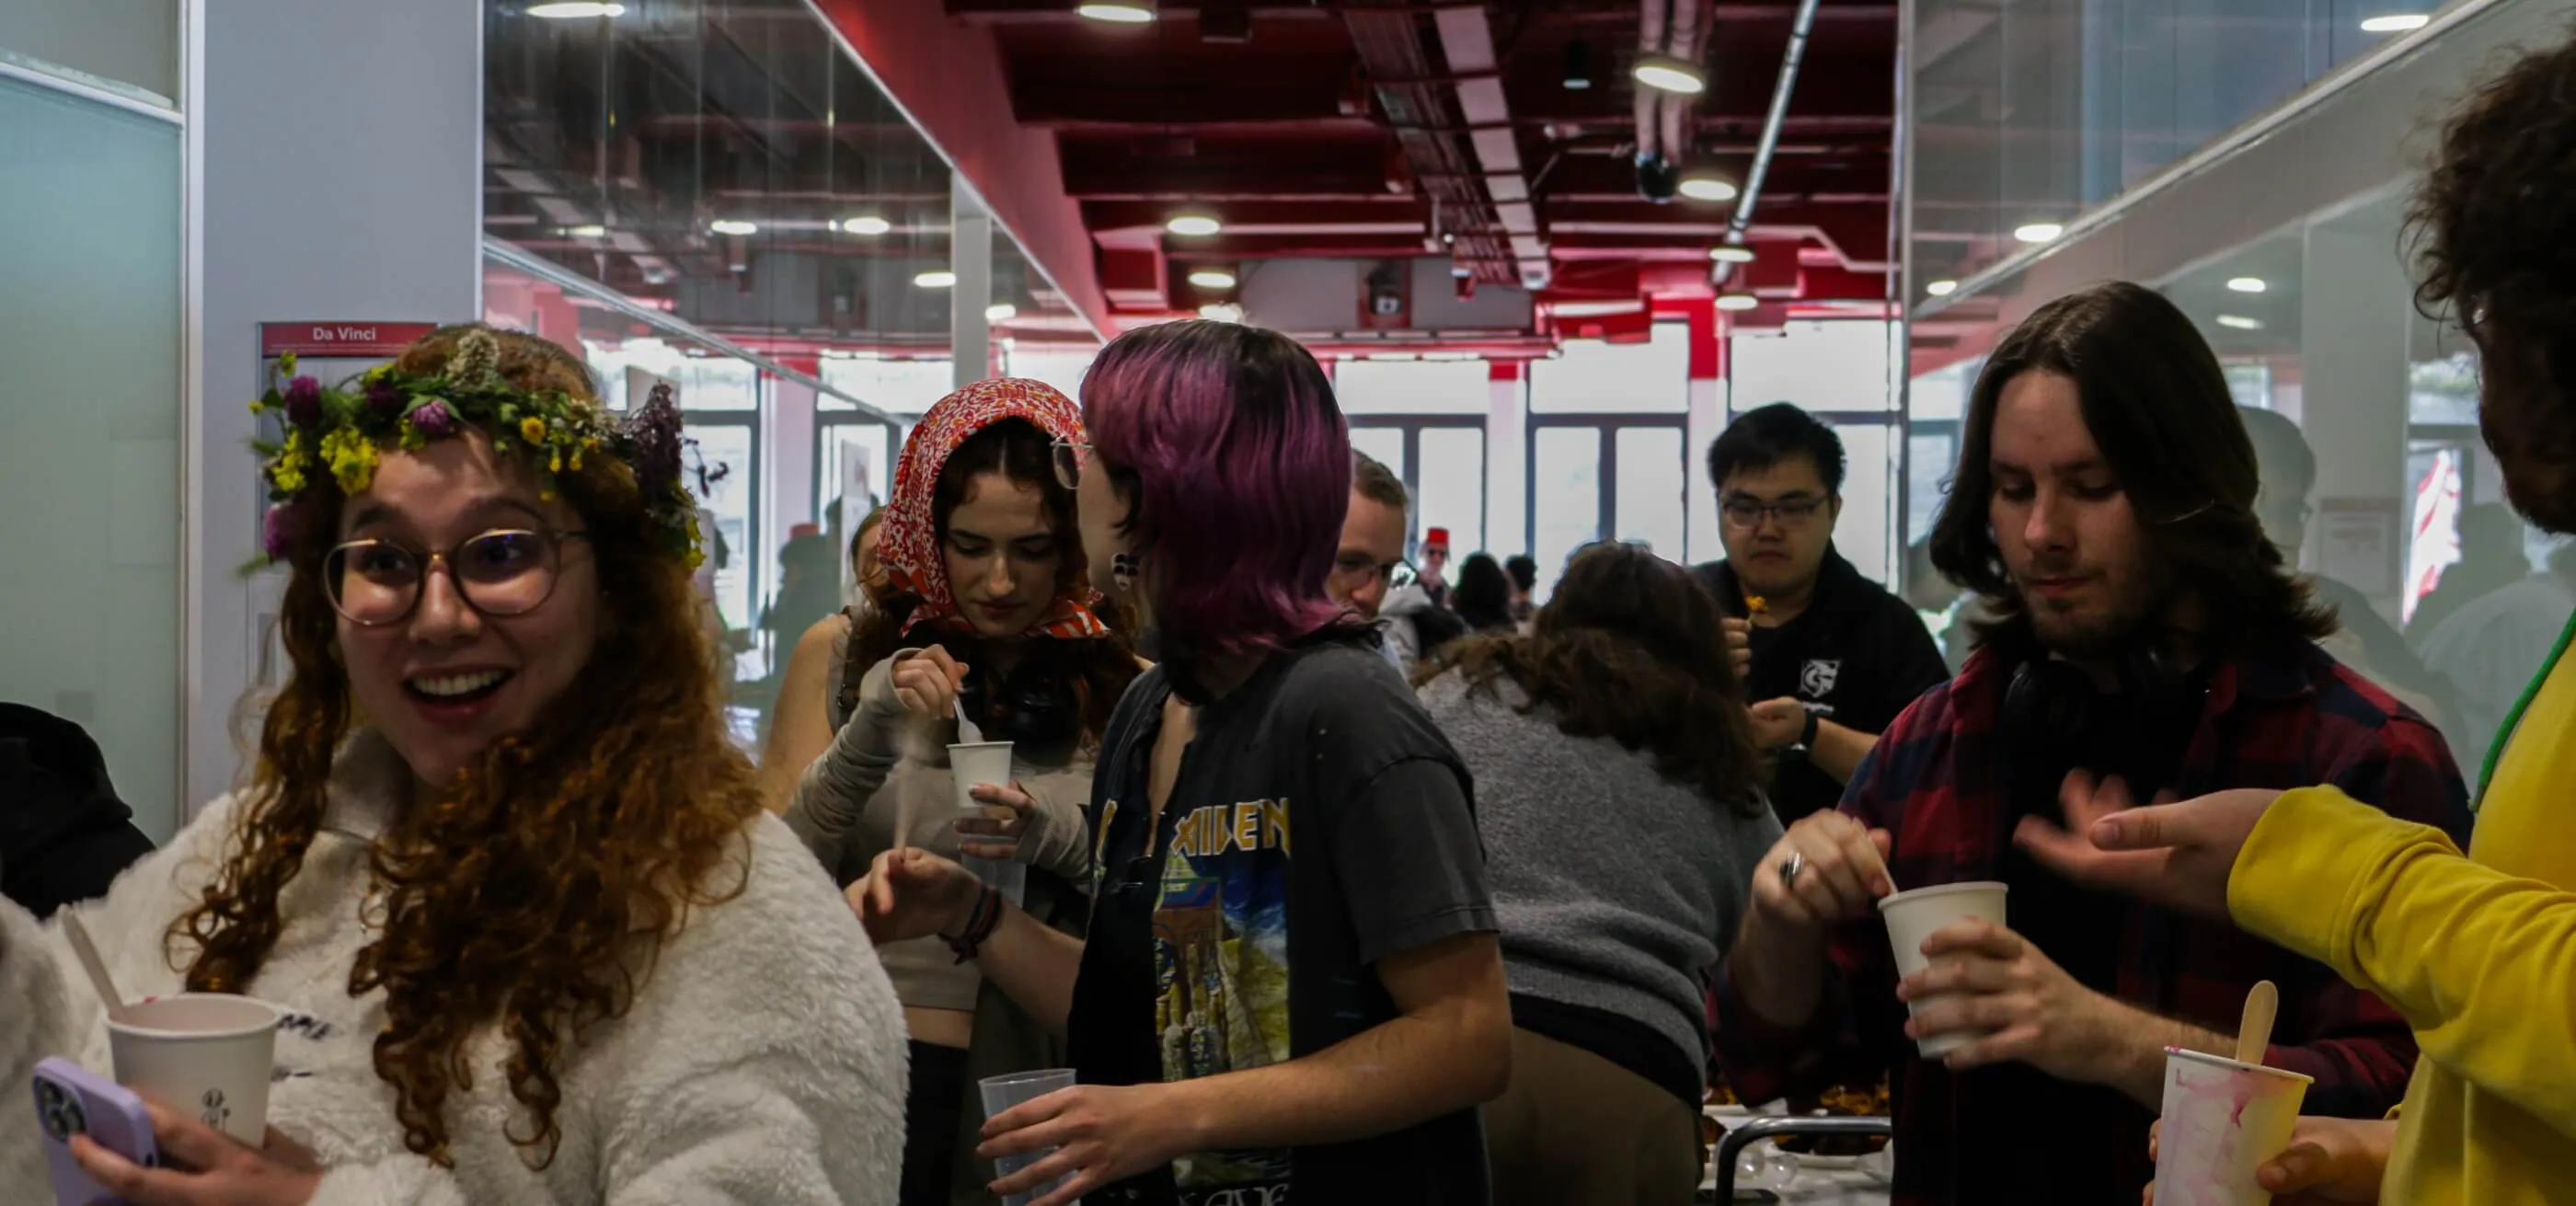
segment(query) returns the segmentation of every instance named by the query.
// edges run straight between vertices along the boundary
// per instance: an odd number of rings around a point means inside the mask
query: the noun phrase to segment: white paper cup
[[[130,1006],[128,1022],[108,1021],[114,1076],[118,1083],[167,1108],[194,1118],[256,1148],[263,1140],[279,1010],[268,1003],[237,995],[186,993]]]
[[[1977,881],[1934,886],[1895,893],[1876,902],[1889,931],[1898,978],[1903,979],[1923,970],[1929,962],[1921,952],[1922,943],[1936,932],[1956,922],[1979,917],[2000,926],[2005,924],[2007,885],[2001,882]],[[1918,1040],[1918,1052],[1924,1059],[1937,1059],[1981,1036],[1973,1032],[1955,1031]],[[1918,998],[1908,1003],[1909,1016],[1919,1016],[1924,1007],[1947,996]]]
[[[987,1120],[1014,1107],[1076,1085],[1076,1072],[1068,1069],[1050,1069],[988,1077],[978,1083]],[[1025,1168],[1058,1149],[1048,1148],[1033,1152],[1004,1157],[994,1161],[996,1180]],[[1056,1188],[1070,1175],[1024,1193],[1006,1196],[1003,1200],[1004,1206],[1024,1206]]]
[[[2255,1180],[2258,1167],[2288,1149],[2310,1076],[2169,1046],[2154,1186],[2157,1206],[2264,1206],[2273,1199]]]
[[[956,805],[962,819],[987,817],[987,806],[972,798],[971,789],[979,785],[1008,786],[1012,781],[1012,742],[1005,741],[952,745],[948,747]],[[960,862],[1014,905],[1025,904],[1026,866],[1015,859],[990,859],[962,856]]]

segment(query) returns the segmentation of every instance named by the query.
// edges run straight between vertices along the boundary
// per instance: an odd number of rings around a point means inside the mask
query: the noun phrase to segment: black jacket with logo
[[[1813,600],[1804,612],[1781,627],[1754,629],[1748,699],[1754,702],[1793,696],[1820,718],[1866,734],[1880,734],[1920,695],[1951,677],[1925,622],[1901,599],[1865,577],[1836,550],[1826,550]],[[1784,824],[1839,804],[1844,785],[1803,760],[1782,760],[1772,792],[1775,809]],[[1741,619],[1748,614],[1743,591],[1729,563],[1715,562],[1695,567],[1694,573],[1715,593],[1727,614]]]

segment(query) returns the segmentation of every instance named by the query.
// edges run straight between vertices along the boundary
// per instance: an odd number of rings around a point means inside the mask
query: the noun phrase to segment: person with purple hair
[[[1287,337],[1238,325],[1189,320],[1131,331],[1100,353],[1081,390],[1091,444],[1059,443],[1058,472],[1076,489],[1086,552],[1160,635],[1163,662],[1127,691],[1102,743],[1092,795],[1093,915],[1079,940],[1029,919],[954,864],[917,850],[883,854],[854,898],[879,942],[937,934],[1039,1018],[1064,1025],[1079,1085],[998,1114],[985,1125],[983,1156],[1044,1155],[991,1187],[1005,1195],[1042,1187],[1035,1206],[1090,1200],[1224,1206],[1293,1200],[1484,1204],[1490,1197],[1478,1104],[1501,1095],[1510,1076],[1512,1018],[1465,766],[1354,612],[1327,597],[1353,471],[1346,428],[1320,366]]]

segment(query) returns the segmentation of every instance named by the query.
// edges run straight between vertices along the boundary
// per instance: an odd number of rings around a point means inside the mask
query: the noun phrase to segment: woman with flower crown
[[[263,998],[282,1010],[266,1143],[256,1150],[155,1104],[160,1167],[140,1168],[77,1136],[72,1157],[120,1199],[151,1205],[538,1203],[892,1203],[897,1179],[904,1072],[899,1007],[863,933],[796,838],[763,808],[749,765],[728,745],[693,609],[694,511],[681,481],[680,417],[665,395],[612,424],[578,360],[532,337],[463,326],[434,332],[345,394],[297,377],[264,402],[285,424],[269,463],[268,557],[289,568],[280,623],[292,674],[265,716],[249,787],[214,804],[98,901],[74,907],[127,996],[229,991]],[[80,980],[60,927],[0,904],[0,1082],[23,1086],[36,1059],[61,1054],[103,1074],[111,1067],[102,1004]],[[0,1201],[40,1200],[46,1175],[29,1093],[0,1091]]]
[[[1085,439],[1079,412],[1063,394],[1035,380],[991,379],[960,389],[931,408],[913,430],[897,463],[877,551],[889,578],[881,604],[844,623],[835,643],[829,710],[836,734],[804,773],[784,812],[788,823],[843,883],[862,877],[878,854],[901,848],[1016,858],[1029,866],[1021,903],[1038,919],[1075,931],[1087,914],[1090,853],[1085,819],[1095,752],[1117,702],[1142,670],[1117,612],[1091,586],[1072,493],[1053,472],[1054,444]],[[911,1042],[902,1202],[908,1206],[984,1200],[972,1139],[984,1117],[969,1087],[983,1076],[1062,1064],[1061,1045],[942,941],[924,938],[887,944],[881,952],[903,1005]],[[960,717],[971,720],[983,740],[1013,742],[1014,782],[969,788],[1001,818],[966,821],[992,841],[961,838],[946,746],[959,740]]]

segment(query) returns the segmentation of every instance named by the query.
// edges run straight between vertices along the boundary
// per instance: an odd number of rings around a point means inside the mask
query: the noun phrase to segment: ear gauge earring
[[[1121,552],[1113,555],[1111,566],[1112,579],[1122,593],[1130,591],[1141,571],[1141,563],[1134,554]]]

